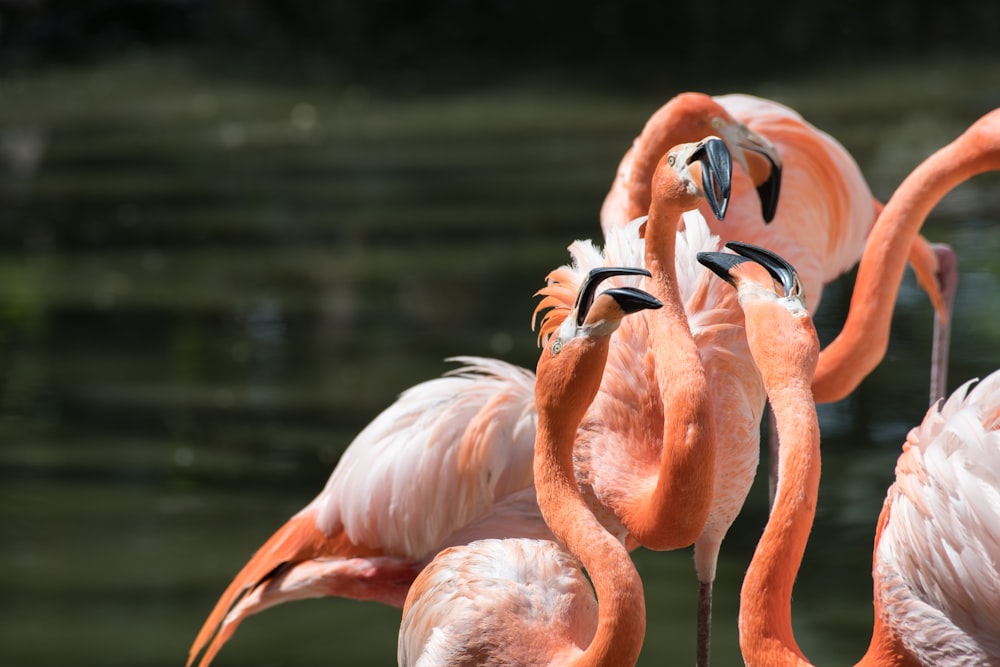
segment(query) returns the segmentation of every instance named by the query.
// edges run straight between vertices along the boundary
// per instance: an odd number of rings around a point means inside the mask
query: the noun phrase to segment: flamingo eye
[[[550,350],[553,355],[557,355],[560,353],[563,346],[563,340],[558,338],[552,343]]]
[[[669,154],[667,160],[667,164],[670,166],[674,166],[676,162],[676,156],[673,154]]]
[[[719,129],[723,127],[723,122],[721,118],[717,117],[713,117],[711,121],[712,128]]]

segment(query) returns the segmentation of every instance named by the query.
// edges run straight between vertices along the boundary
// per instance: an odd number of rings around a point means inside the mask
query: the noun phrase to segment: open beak
[[[716,137],[709,137],[701,142],[699,146],[692,152],[687,162],[688,166],[696,160],[702,164],[702,186],[705,196],[718,220],[723,220],[727,209],[731,192],[732,158],[723,140]]]

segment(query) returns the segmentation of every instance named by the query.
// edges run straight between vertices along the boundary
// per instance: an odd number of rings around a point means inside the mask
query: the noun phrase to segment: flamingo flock
[[[402,607],[398,652],[399,666],[636,665],[646,631],[644,587],[628,553],[633,549],[670,550],[693,546],[698,589],[696,651],[698,667],[710,665],[712,598],[719,550],[756,477],[766,405],[773,411],[775,476],[773,508],[742,583],[738,632],[744,662],[750,666],[812,665],[794,640],[791,595],[818,506],[821,435],[815,405],[847,397],[886,355],[893,307],[908,261],[937,311],[929,411],[906,439],[874,533],[872,641],[859,666],[1000,665],[1000,370],[978,383],[971,379],[946,398],[946,349],[957,276],[955,254],[919,235],[923,222],[946,193],[977,174],[1000,169],[1000,109],[988,113],[914,169],[884,204],[875,200],[856,162],[838,141],[783,104],[746,95],[683,93],[656,110],[624,156],[600,212],[604,239],[570,244],[570,262],[550,272],[533,311],[541,350],[535,372],[495,359],[457,356],[461,369],[410,388],[356,436],[317,497],[276,531],[236,574],[195,636],[186,664],[207,667],[248,616],[285,601],[332,595]],[[812,321],[825,285],[857,266],[849,316],[836,338],[821,350]]]

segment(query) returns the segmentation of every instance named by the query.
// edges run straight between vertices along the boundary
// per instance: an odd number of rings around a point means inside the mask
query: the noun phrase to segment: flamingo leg
[[[937,280],[942,299],[942,310],[935,310],[933,342],[932,347],[930,387],[930,404],[934,403],[946,395],[951,326],[951,318],[959,277],[956,252],[947,244],[933,244],[932,248],[938,260]]]
[[[713,581],[699,582],[699,588],[697,618],[697,636],[696,663],[697,667],[709,667],[710,663],[711,630],[712,618],[712,601]]]

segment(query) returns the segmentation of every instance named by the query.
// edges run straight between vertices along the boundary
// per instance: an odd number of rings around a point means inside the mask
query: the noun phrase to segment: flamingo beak
[[[691,154],[688,160],[689,166],[695,159],[702,164],[702,185],[705,196],[718,220],[723,220],[727,209],[731,192],[732,158],[723,140],[716,137],[708,137]]]
[[[591,270],[581,285],[575,306],[577,326],[582,326],[588,312],[593,304],[599,284],[603,281],[613,276],[624,275],[640,275],[646,277],[650,277],[650,273],[647,269],[626,267],[600,267]]]
[[[728,253],[714,252],[699,252],[697,255],[697,261],[715,273],[719,277],[734,287],[738,286],[735,280],[730,271],[736,266],[742,263],[750,260],[741,256]]]
[[[770,223],[775,215],[779,197],[782,171],[782,161],[775,147],[768,141],[756,134],[748,131],[739,143],[740,148],[754,153],[762,157],[769,165],[769,175],[763,182],[756,187],[761,206],[762,214],[765,223]]]
[[[773,278],[783,286],[786,297],[797,297],[801,295],[802,287],[796,271],[788,261],[768,249],[759,246],[733,241],[727,243],[726,247],[742,256],[763,266]]]
[[[737,242],[730,242],[725,246],[739,254],[734,254],[714,252],[700,252],[697,256],[697,260],[721,278],[735,287],[737,283],[731,272],[734,267],[745,262],[754,262],[765,268],[772,277],[783,286],[785,297],[793,297],[800,298],[802,287],[796,271],[785,259],[766,249],[754,245]]]
[[[603,293],[611,296],[626,314],[630,314],[641,310],[652,309],[658,309],[662,307],[663,303],[651,295],[644,291],[633,287],[620,287],[607,290]]]

